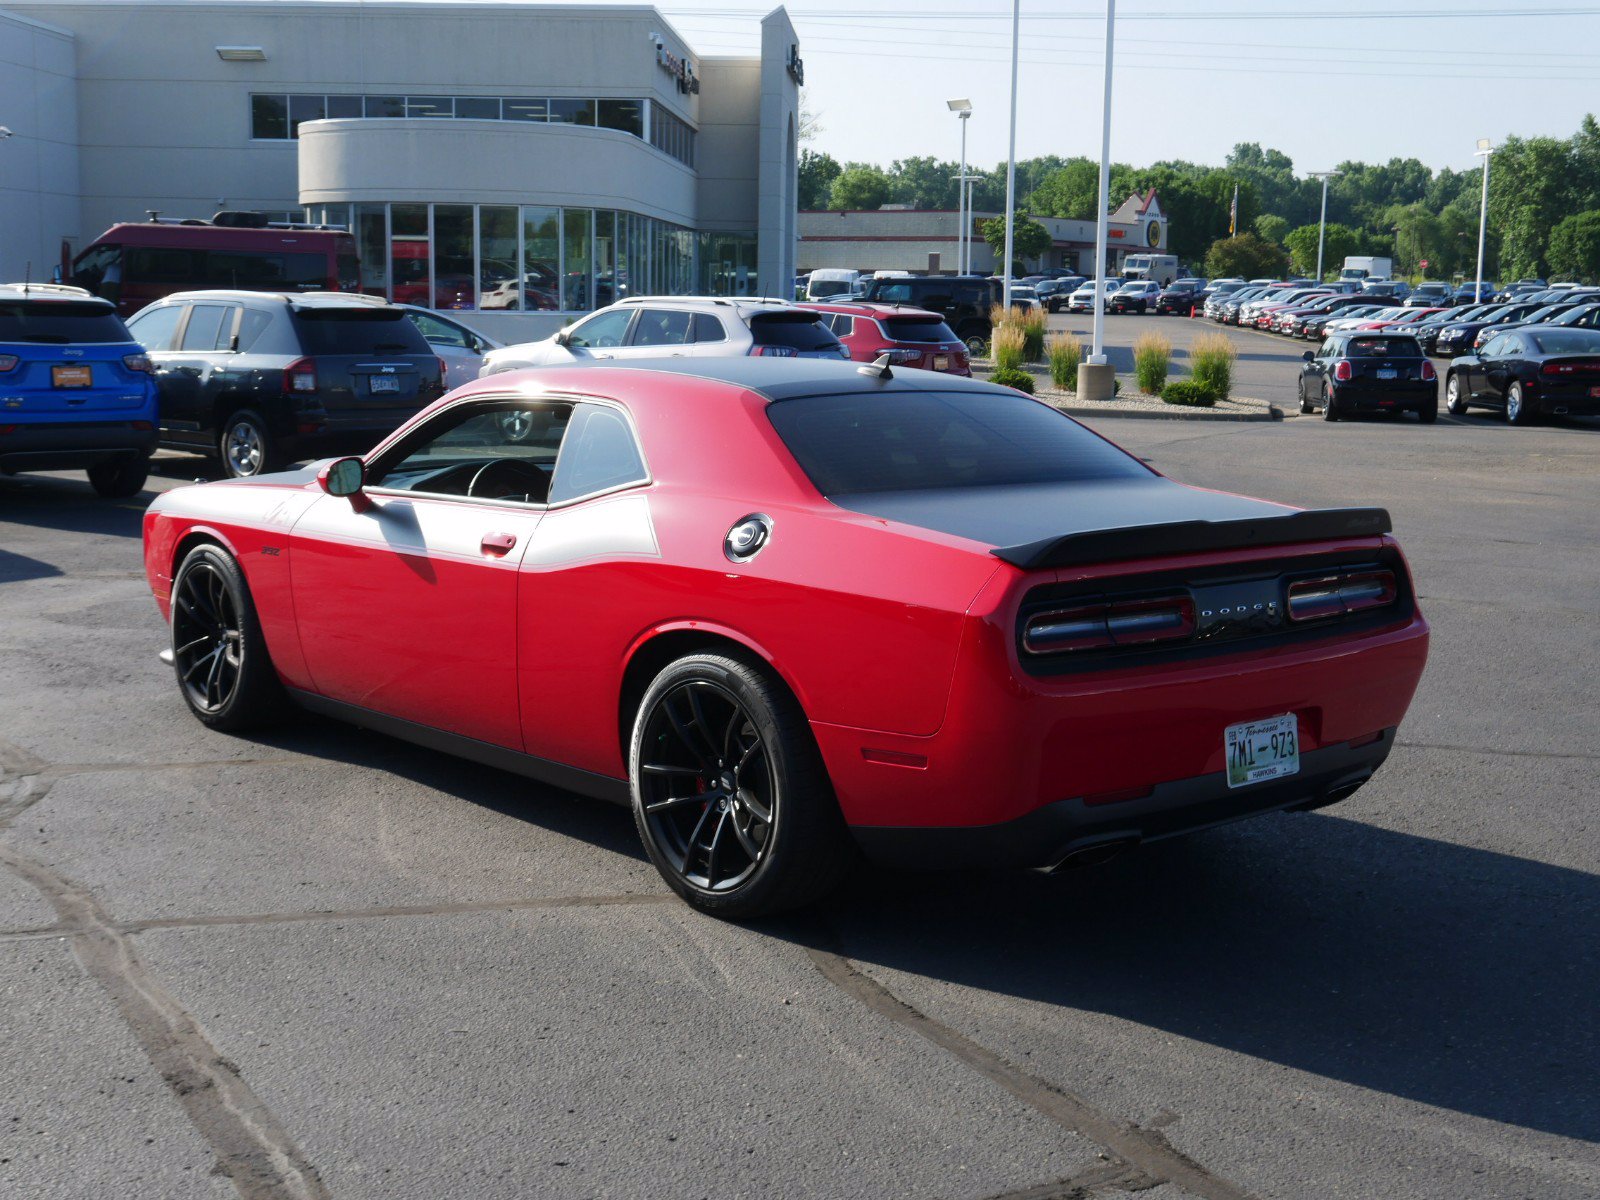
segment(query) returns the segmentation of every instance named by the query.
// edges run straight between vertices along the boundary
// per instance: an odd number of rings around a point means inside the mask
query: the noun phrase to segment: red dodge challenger
[[[171,631],[170,658],[183,699],[208,727],[237,731],[274,717],[286,702],[631,807],[646,849],[670,887],[705,912],[743,918],[808,903],[833,886],[856,854],[918,866],[1057,866],[1099,860],[1135,844],[1276,810],[1317,808],[1349,796],[1385,761],[1424,667],[1429,633],[1386,513],[1377,509],[1304,510],[1176,483],[1046,404],[997,386],[930,372],[818,361],[676,360],[501,373],[443,397],[369,453],[276,475],[173,489],[153,502],[143,524],[147,576]]]

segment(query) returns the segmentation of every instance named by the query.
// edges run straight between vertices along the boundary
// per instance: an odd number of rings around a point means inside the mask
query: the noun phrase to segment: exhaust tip
[[[1071,851],[1047,870],[1046,874],[1055,874],[1065,870],[1102,865],[1118,857],[1127,850],[1138,844],[1139,838],[1131,836],[1125,838],[1094,844]]]

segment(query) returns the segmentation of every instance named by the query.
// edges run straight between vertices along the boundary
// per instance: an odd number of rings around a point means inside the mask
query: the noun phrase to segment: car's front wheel
[[[1467,396],[1458,376],[1452,373],[1447,379],[1446,388],[1446,408],[1451,415],[1458,416],[1465,415],[1469,407]]]
[[[802,710],[790,693],[763,667],[741,658],[708,653],[683,657],[664,669],[647,690],[636,715],[630,749],[630,779],[635,822],[650,858],[670,887],[695,907],[712,914],[742,920],[800,907],[821,897],[841,880],[854,851]]]
[[[117,499],[135,496],[143,487],[149,474],[149,456],[143,453],[122,455],[96,464],[87,469],[88,480],[97,494],[105,498]]]
[[[1512,382],[1506,394],[1506,415],[1509,423],[1518,426],[1527,426],[1536,423],[1536,415],[1527,400],[1521,382]]]
[[[285,697],[269,655],[248,586],[237,563],[224,549],[208,542],[189,551],[175,575],[171,600],[171,644],[174,669],[181,694],[195,716],[209,728],[231,732],[267,724],[281,714]]]

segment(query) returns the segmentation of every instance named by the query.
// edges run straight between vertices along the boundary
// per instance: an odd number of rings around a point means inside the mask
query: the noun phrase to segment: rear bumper
[[[1415,411],[1429,404],[1437,405],[1438,387],[1436,381],[1395,381],[1357,386],[1345,385],[1332,388],[1335,406],[1342,412],[1355,412]]]
[[[17,425],[10,433],[0,434],[0,471],[65,470],[86,468],[120,455],[133,454],[148,456],[156,447],[158,432],[150,421],[151,428],[138,430],[131,421],[114,422],[33,423]]]
[[[918,868],[1011,867],[1052,868],[1079,851],[1143,843],[1197,831],[1276,811],[1315,809],[1344,799],[1372,777],[1394,746],[1395,728],[1386,729],[1375,741],[1353,747],[1347,742],[1304,753],[1299,775],[1230,790],[1223,772],[1156,785],[1147,796],[1120,802],[1090,805],[1081,797],[1061,799],[1013,820],[986,826],[950,828],[855,826],[851,831],[862,850],[874,860],[891,865]]]

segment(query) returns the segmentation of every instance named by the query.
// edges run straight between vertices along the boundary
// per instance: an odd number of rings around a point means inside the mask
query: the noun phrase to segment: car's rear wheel
[[[1330,387],[1324,386],[1322,393],[1323,417],[1325,421],[1334,422],[1340,419],[1339,415],[1336,410],[1334,395]]]
[[[1521,382],[1512,382],[1506,392],[1506,418],[1511,425],[1526,426],[1536,423],[1536,414],[1528,403]]]
[[[1420,422],[1427,424],[1436,423],[1439,409],[1437,394],[1422,401],[1418,408],[1417,413]]]
[[[149,474],[149,456],[145,454],[127,454],[103,461],[87,468],[88,481],[99,496],[118,499],[134,496],[143,488]]]
[[[802,710],[789,692],[762,667],[737,657],[706,653],[683,657],[665,668],[647,690],[636,716],[630,750],[630,777],[635,821],[648,854],[670,887],[697,909],[728,918],[751,918],[800,907],[819,898],[839,882],[852,859],[853,848]]]
[[[1466,390],[1461,386],[1459,377],[1452,373],[1447,379],[1446,388],[1446,405],[1448,413],[1458,416],[1467,414],[1469,406]]]
[[[188,552],[174,578],[171,605],[171,634],[174,671],[184,700],[197,718],[211,729],[232,732],[267,724],[282,713],[284,694],[271,662],[249,590],[239,566],[227,552],[214,544],[203,544]]]
[[[273,442],[264,419],[252,410],[241,410],[232,414],[223,424],[219,437],[219,453],[225,473],[232,478],[247,478],[277,470],[280,464],[280,456]]]

